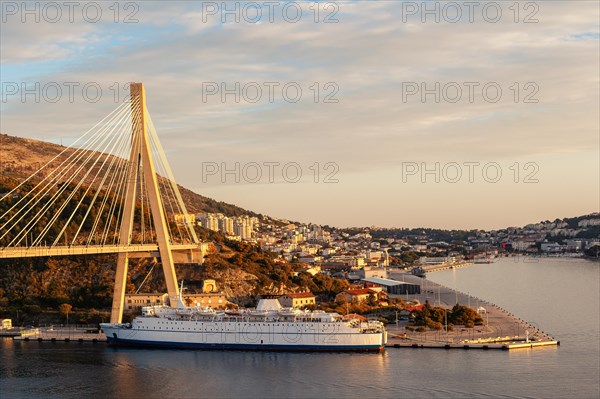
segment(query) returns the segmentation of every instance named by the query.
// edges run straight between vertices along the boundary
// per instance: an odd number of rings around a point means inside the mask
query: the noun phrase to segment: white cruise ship
[[[303,311],[292,308],[282,308],[277,299],[261,299],[256,309],[250,310],[218,311],[208,307],[185,307],[179,299],[177,307],[158,306],[144,307],[141,314],[130,323],[116,324],[104,323],[100,325],[106,336],[109,344],[130,346],[205,349],[280,350],[315,351],[382,351],[387,340],[387,333],[382,323],[378,321],[368,321],[355,318],[348,319],[336,313],[328,313],[321,311]]]

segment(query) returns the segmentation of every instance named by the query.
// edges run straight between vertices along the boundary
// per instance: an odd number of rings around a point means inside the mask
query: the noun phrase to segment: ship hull
[[[240,350],[263,351],[292,351],[296,352],[300,351],[321,352],[382,352],[385,348],[379,345],[367,346],[343,346],[331,345],[327,346],[311,345],[286,345],[280,344],[276,345],[268,344],[228,344],[212,343],[208,344],[184,342],[152,341],[130,340],[124,339],[108,339],[108,343],[113,346],[118,346],[144,348],[158,348],[181,349],[206,350]]]
[[[341,323],[268,323],[246,322],[207,322],[185,321],[157,321],[156,318],[134,322],[132,326],[105,324],[101,325],[109,344],[120,346],[220,350],[256,350],[279,351],[340,351],[379,352],[383,350],[386,339],[386,333],[360,332]]]

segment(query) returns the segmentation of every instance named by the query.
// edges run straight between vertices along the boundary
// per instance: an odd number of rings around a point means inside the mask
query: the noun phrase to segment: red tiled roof
[[[422,309],[424,305],[422,304],[420,304],[410,307],[404,309],[408,311],[408,312],[412,312],[416,310],[422,310]]]
[[[287,296],[291,298],[311,298],[315,296],[313,294],[309,292],[304,292],[306,293],[292,293],[284,295],[285,296]]]

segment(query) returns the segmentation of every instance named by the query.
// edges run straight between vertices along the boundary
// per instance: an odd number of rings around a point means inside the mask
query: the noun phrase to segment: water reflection
[[[358,354],[252,352],[157,350],[146,350],[119,348],[108,348],[103,355],[105,362],[112,365],[109,377],[112,381],[107,385],[114,385],[116,394],[126,397],[135,397],[141,392],[152,392],[163,396],[176,391],[179,397],[189,397],[200,395],[219,397],[240,397],[255,396],[257,390],[270,397],[289,397],[291,388],[312,396],[318,396],[328,392],[338,392],[342,386],[349,390],[367,385],[378,386],[393,385],[387,364],[389,359],[389,353],[375,354]],[[367,379],[355,379],[366,374],[370,377]]]
[[[0,340],[0,390],[2,398],[65,398],[98,397],[131,398],[283,398],[339,398],[348,397],[409,398],[517,397],[599,397],[598,270],[576,263],[562,264],[539,262],[483,265],[458,269],[454,274],[458,289],[491,300],[526,320],[531,320],[561,340],[561,346],[510,351],[391,349],[382,354],[245,352],[128,349],[108,347],[102,344],[16,342]],[[524,287],[517,280],[538,281],[537,285]],[[446,272],[438,272],[429,277],[439,282]],[[551,305],[530,298],[550,298]]]

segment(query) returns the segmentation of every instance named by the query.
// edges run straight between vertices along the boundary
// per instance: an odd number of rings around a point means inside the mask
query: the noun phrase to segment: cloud
[[[320,23],[314,23],[312,11],[304,4],[302,20],[289,24],[279,15],[274,23],[220,22],[220,15],[204,18],[201,2],[170,2],[168,8],[157,2],[141,2],[136,25],[104,22],[97,24],[2,24],[2,81],[98,83],[104,92],[97,104],[84,100],[79,90],[74,101],[22,103],[18,94],[2,103],[2,132],[35,138],[75,137],[113,109],[127,92],[121,87],[130,81],[143,81],[147,87],[149,108],[179,178],[194,186],[202,161],[244,162],[292,159],[307,165],[329,161],[342,165],[349,193],[365,190],[356,173],[385,173],[405,160],[499,160],[524,159],[566,153],[585,153],[598,150],[598,9],[592,3],[540,2],[536,23],[521,23],[528,10],[522,10],[517,24],[506,5],[501,22],[489,23],[476,13],[475,23],[422,23],[420,16],[404,15],[401,2],[336,2],[338,23],[322,23],[325,9],[320,9]],[[260,102],[236,101],[231,93],[222,102],[220,94],[203,97],[203,87],[212,82],[229,89],[255,83],[264,89]],[[456,82],[463,92],[458,102],[449,102],[450,91],[441,94],[436,103],[435,94],[403,96],[407,83],[431,89],[438,83],[441,89]],[[300,102],[287,102],[280,88],[291,82],[303,88]],[[498,102],[486,101],[481,87],[493,83],[503,90]],[[587,157],[566,166],[574,171],[592,167]],[[274,101],[267,101],[267,82],[278,82]],[[467,82],[478,82],[473,101],[469,101]],[[324,103],[329,93],[338,103]],[[386,219],[383,211],[376,217]]]

